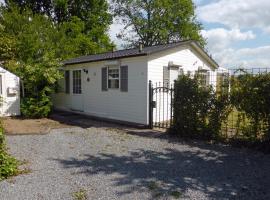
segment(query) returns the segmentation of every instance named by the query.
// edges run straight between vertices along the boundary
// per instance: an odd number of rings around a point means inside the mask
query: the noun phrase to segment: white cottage
[[[20,115],[20,78],[1,67],[0,68],[0,94],[1,98],[0,111],[0,115],[1,117],[6,116],[13,116]]]
[[[64,67],[65,80],[61,80],[61,91],[53,95],[54,108],[58,109],[81,113],[92,116],[145,125],[149,125],[149,81],[151,80],[153,84],[157,83],[164,84],[173,83],[180,73],[189,73],[200,69],[205,75],[205,79],[210,83],[216,83],[215,76],[218,65],[195,41],[182,41],[182,42],[135,49],[130,49],[80,57],[66,61]]]

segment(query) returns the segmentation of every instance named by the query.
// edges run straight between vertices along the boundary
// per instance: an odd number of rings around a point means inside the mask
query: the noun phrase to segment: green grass
[[[176,199],[179,199],[181,196],[182,195],[181,192],[177,191],[173,191],[169,194]]]
[[[73,199],[76,200],[87,200],[88,199],[86,190],[82,189],[79,189],[81,190],[72,193]]]
[[[157,183],[152,181],[153,182],[150,182],[148,186],[149,190],[155,190],[159,188],[158,184]]]

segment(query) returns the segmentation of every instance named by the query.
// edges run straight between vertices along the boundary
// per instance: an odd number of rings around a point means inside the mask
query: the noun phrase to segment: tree
[[[109,27],[112,22],[112,17],[108,10],[109,10],[109,6],[107,0],[41,0],[5,0],[6,6],[8,8],[12,7],[15,3],[20,9],[20,11],[24,11],[29,8],[34,14],[44,14],[47,16],[57,24],[60,24],[65,22],[69,22],[72,18],[76,17],[83,21],[85,25],[84,29],[84,33],[88,35],[92,40],[96,42],[100,42],[109,41],[109,37],[106,33]]]
[[[22,100],[21,110],[24,115],[29,117],[43,117],[48,115],[51,109],[52,103],[51,105],[50,95],[54,88],[55,83],[61,76],[58,70],[60,63],[58,59],[55,55],[55,45],[54,41],[57,41],[58,34],[55,31],[55,27],[51,21],[43,15],[33,15],[31,11],[26,11],[21,13],[17,7],[6,9],[2,7],[1,10],[1,16],[0,20],[1,28],[0,34],[3,41],[7,38],[10,38],[10,43],[12,47],[10,51],[6,50],[1,56],[7,68],[19,76],[24,84],[25,92],[25,96]],[[5,44],[1,42],[1,45]]]
[[[54,23],[50,18],[43,14],[34,14],[30,9],[22,10],[16,6],[10,7],[2,7],[0,11],[0,58],[8,69],[19,76],[23,82],[25,90],[25,96],[22,100],[22,104],[21,108],[23,114],[29,117],[44,117],[48,115],[51,110],[52,105],[50,95],[55,89],[57,82],[61,77],[59,69],[63,60],[73,57],[105,51],[111,46],[111,42],[108,40],[108,36],[104,33],[106,37],[88,34],[85,33],[85,23],[77,17],[72,17],[69,21],[58,24]],[[98,42],[94,41],[92,37],[98,37]]]
[[[192,0],[113,0],[114,4],[113,9],[115,14],[125,26],[123,30],[118,35],[118,37],[124,40],[131,46],[137,46],[140,41],[146,46],[149,46],[159,44],[164,44],[181,40],[192,39],[198,41],[203,47],[205,43],[205,39],[201,36],[200,31],[202,28],[201,24],[196,21],[195,11],[195,6]],[[131,34],[135,32],[135,36]]]
[[[39,1],[33,0],[5,0],[5,2],[6,6],[10,8],[11,7],[15,4],[16,5],[23,10],[28,9],[28,8],[32,10],[33,13],[38,14],[45,14],[48,16],[50,16],[52,13],[53,8],[52,7],[52,1],[50,0],[43,0]]]

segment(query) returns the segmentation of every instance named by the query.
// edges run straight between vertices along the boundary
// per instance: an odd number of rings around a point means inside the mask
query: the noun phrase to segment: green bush
[[[270,138],[270,73],[260,74],[246,74],[237,75],[230,77],[230,87],[226,92],[214,91],[211,86],[202,86],[199,79],[195,76],[194,78],[184,75],[179,77],[175,84],[174,102],[174,115],[173,124],[170,131],[183,137],[209,139],[222,139],[237,144],[244,144],[265,149],[268,144],[269,146]]]
[[[2,126],[0,129],[0,181],[9,177],[10,176],[16,175],[18,172],[18,161],[7,153],[6,151],[4,135]]]
[[[52,104],[51,99],[49,95],[47,95],[45,91],[43,91],[39,93],[39,95],[35,98],[31,97],[22,99],[21,108],[22,115],[28,118],[40,118],[47,117],[51,111],[52,109]]]
[[[231,104],[240,112],[244,113],[249,123],[243,127],[239,127],[243,130],[242,131],[243,138],[250,140],[268,140],[270,137],[270,77],[270,73],[253,75],[247,73],[231,78]]]
[[[214,92],[212,87],[201,86],[200,81],[196,78],[191,78],[185,75],[181,75],[175,83],[174,104],[174,114],[173,125],[170,132],[184,137],[199,138],[207,139],[218,138],[223,119],[226,118],[228,112],[226,112],[228,103],[228,97],[220,95],[218,97]]]

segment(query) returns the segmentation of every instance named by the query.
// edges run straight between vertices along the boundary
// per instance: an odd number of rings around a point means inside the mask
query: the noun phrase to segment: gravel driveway
[[[270,156],[256,152],[217,145],[210,145],[199,142],[175,142],[166,136],[148,137],[147,133],[139,134],[143,130],[119,130],[111,128],[99,127],[84,128],[74,127],[70,128],[52,130],[49,134],[43,135],[8,136],[7,141],[11,153],[21,160],[27,160],[27,166],[31,169],[31,173],[18,176],[0,183],[0,199],[9,200],[65,199],[63,200],[73,199],[73,195],[80,190],[87,194],[88,199],[122,199],[126,200],[161,199],[244,199],[270,199]]]

